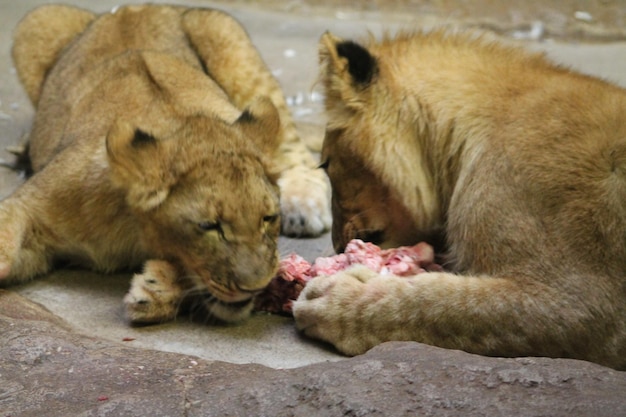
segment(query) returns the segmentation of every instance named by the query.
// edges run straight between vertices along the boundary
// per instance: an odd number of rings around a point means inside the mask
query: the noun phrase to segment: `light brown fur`
[[[338,251],[355,236],[376,241],[384,247],[412,243],[439,235],[445,244],[446,273],[426,273],[409,279],[377,275],[361,267],[310,282],[293,307],[297,324],[307,335],[327,341],[349,355],[359,354],[379,343],[394,340],[410,340],[487,355],[568,357],[588,360],[619,369],[626,369],[626,111],[626,92],[615,85],[553,65],[540,54],[532,54],[469,34],[405,33],[378,42],[371,38],[363,50],[326,33],[320,44],[321,76],[325,88],[328,123],[322,154],[333,190],[333,241]]]
[[[37,8],[24,18],[15,30],[13,54],[18,74],[37,111],[29,141],[29,155],[35,174],[14,194],[0,203],[0,281],[17,282],[48,272],[57,260],[66,260],[106,272],[145,265],[142,273],[135,275],[125,302],[132,321],[155,321],[173,318],[181,301],[192,292],[209,293],[208,310],[220,319],[237,322],[250,312],[252,296],[266,286],[277,268],[277,240],[281,225],[286,234],[315,235],[324,231],[329,223],[325,178],[316,171],[313,157],[299,139],[280,90],[242,27],[232,17],[215,10],[162,6],[128,6],[100,16],[69,6],[50,5]],[[309,198],[312,204],[296,204]]]

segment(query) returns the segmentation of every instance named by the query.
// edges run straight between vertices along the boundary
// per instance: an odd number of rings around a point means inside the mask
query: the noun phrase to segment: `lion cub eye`
[[[198,228],[202,230],[203,231],[221,231],[221,226],[219,222],[216,222],[204,221],[197,224]]]
[[[274,223],[279,219],[280,215],[278,214],[274,214],[272,215],[268,215],[263,217],[263,222],[266,223]]]
[[[271,215],[267,215],[262,218],[263,221],[261,227],[264,233],[266,233],[270,230],[273,230],[275,227],[280,218],[280,214],[275,214]]]
[[[211,232],[215,231],[218,232],[220,238],[226,241],[226,237],[223,229],[220,222],[202,221],[204,222],[201,222],[197,223],[197,227],[203,232]]]

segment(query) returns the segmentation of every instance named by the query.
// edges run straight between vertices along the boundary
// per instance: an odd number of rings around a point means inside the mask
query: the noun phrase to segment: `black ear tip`
[[[356,82],[360,84],[369,84],[377,71],[377,64],[376,60],[369,52],[366,48],[352,41],[344,41],[337,44],[337,52],[339,56],[344,57],[348,60],[348,68],[351,75]]]
[[[155,137],[148,133],[140,129],[136,129],[134,133],[134,136],[132,142],[132,146],[137,147],[149,144],[153,144],[157,143]]]
[[[255,117],[249,109],[245,109],[240,115],[237,120],[237,122],[246,123],[250,123],[255,121],[256,119]]]

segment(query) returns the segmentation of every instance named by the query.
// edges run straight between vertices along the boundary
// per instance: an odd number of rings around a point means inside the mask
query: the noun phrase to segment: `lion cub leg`
[[[267,67],[242,26],[231,16],[216,10],[193,9],[183,14],[183,27],[209,74],[220,86],[239,109],[245,109],[257,97],[262,96],[269,97],[279,113],[281,122],[279,133],[279,148],[272,156],[272,171],[280,173],[279,185],[281,194],[282,231],[285,235],[303,236],[313,236],[321,234],[330,227],[332,220],[330,209],[330,189],[325,174],[317,168],[317,161],[299,137],[279,84]]]
[[[53,4],[40,6],[29,13],[20,21],[14,32],[14,42],[12,50],[13,59],[20,79],[32,103],[36,106],[38,103],[42,85],[46,76],[56,61],[61,51],[95,19],[95,15],[90,12],[71,6]]]
[[[575,297],[569,297],[556,289],[539,283],[507,278],[466,276],[434,272],[408,277],[376,274],[361,265],[330,276],[317,277],[309,282],[292,307],[297,327],[307,335],[331,343],[339,350],[349,355],[361,354],[374,346],[387,341],[414,341],[486,355],[509,356],[537,355],[554,357],[599,358],[604,340],[587,340],[585,334],[602,334],[602,328],[610,322],[600,309],[588,306]],[[590,295],[590,300],[599,294]]]
[[[167,321],[174,318],[178,310],[180,304],[187,292],[181,283],[178,270],[170,262],[159,260],[150,260],[145,263],[143,273],[133,275],[130,288],[124,299],[127,317],[134,323],[147,323]]]
[[[49,271],[52,265],[52,257],[47,245],[45,233],[32,223],[31,218],[24,207],[20,206],[14,198],[9,198],[0,203],[0,283],[17,282],[22,282]]]

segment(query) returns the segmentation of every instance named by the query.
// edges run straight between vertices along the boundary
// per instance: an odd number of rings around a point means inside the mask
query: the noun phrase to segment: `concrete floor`
[[[190,354],[206,359],[240,363],[257,363],[277,368],[289,368],[317,362],[338,360],[343,358],[327,347],[299,337],[290,318],[259,314],[243,325],[223,327],[192,323],[183,318],[171,323],[138,328],[130,327],[123,317],[122,298],[128,286],[129,274],[105,276],[82,270],[62,270],[13,289],[46,307],[66,320],[81,333],[133,346]],[[282,83],[296,119],[312,144],[319,144],[323,119],[320,96],[314,90],[317,67],[317,40],[326,29],[345,37],[361,37],[369,31],[379,35],[384,29],[392,31],[410,26],[405,16],[401,19],[375,12],[328,13],[328,9],[275,7],[277,2],[271,2],[273,7],[264,10],[261,0],[250,6],[244,1],[215,3],[195,0],[167,2],[192,5],[215,6],[230,12],[243,23],[274,73]],[[0,2],[0,158],[9,162],[13,159],[3,148],[18,143],[29,129],[32,109],[17,80],[10,58],[11,30],[22,16],[33,7],[48,2],[41,0],[4,1]],[[626,86],[626,42],[584,44],[562,41],[552,41],[543,36],[532,36],[531,25],[527,36],[518,31],[517,38],[534,38],[525,42],[529,48],[546,51],[554,60],[587,73],[597,75]],[[298,240],[281,238],[280,246],[283,256],[294,250],[309,259],[332,253],[328,235],[318,239]],[[23,181],[19,173],[0,166],[0,198],[5,197]],[[104,0],[95,3],[88,0],[71,0],[65,2],[103,12],[117,5],[118,1]],[[420,23],[427,26],[448,21],[431,15],[429,21]],[[490,1],[482,1],[483,6],[487,7]],[[134,339],[123,343],[124,338]]]

